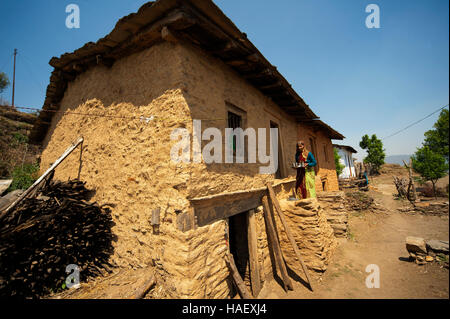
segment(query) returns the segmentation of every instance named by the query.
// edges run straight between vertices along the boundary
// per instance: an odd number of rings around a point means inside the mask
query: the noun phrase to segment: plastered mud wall
[[[230,283],[224,257],[228,249],[226,240],[227,220],[219,220],[193,230],[182,232],[176,228],[177,215],[190,210],[189,198],[223,192],[262,187],[275,176],[259,174],[259,164],[211,164],[175,163],[170,160],[170,151],[175,142],[169,139],[174,128],[185,128],[192,132],[192,119],[205,119],[203,128],[211,126],[223,128],[227,125],[227,110],[242,110],[245,117],[245,127],[269,127],[271,121],[279,126],[283,159],[281,166],[283,177],[293,176],[295,171],[289,167],[294,158],[297,126],[274,104],[222,63],[189,46],[161,43],[151,48],[119,60],[110,68],[98,66],[83,73],[70,83],[61,103],[61,113],[56,114],[44,142],[44,149],[41,160],[41,172],[45,171],[79,135],[84,137],[80,177],[95,193],[91,201],[111,205],[115,225],[112,230],[116,237],[111,261],[121,267],[139,267],[154,266],[157,271],[158,284],[163,285],[166,297],[179,298],[225,298],[229,296]],[[271,276],[272,269],[261,208],[257,214],[258,256],[262,272],[262,281]],[[77,177],[80,165],[78,148],[56,169],[55,179],[65,180]],[[313,268],[322,269],[329,252],[324,248],[319,261],[308,261]],[[150,225],[152,210],[160,207],[160,226]],[[312,243],[318,247],[331,244],[322,239],[322,244]],[[152,116],[152,121],[139,120]],[[315,218],[315,227],[321,223]],[[299,223],[311,221],[299,219]],[[299,238],[308,234],[299,233]]]
[[[183,95],[182,74],[176,47],[168,43],[164,43],[117,61],[110,69],[99,66],[85,72],[70,84],[61,103],[61,110],[66,112],[55,116],[45,141],[41,162],[41,171],[47,169],[79,135],[84,137],[81,172],[80,177],[95,193],[92,200],[102,204],[111,204],[115,225],[112,230],[116,238],[114,245],[115,251],[110,260],[121,267],[142,267],[154,265],[163,281],[169,286],[185,278],[184,271],[175,263],[182,263],[184,269],[188,269],[187,254],[191,246],[176,228],[176,216],[189,208],[186,190],[190,174],[188,164],[170,162],[171,141],[169,136],[174,128],[193,129],[188,106]],[[62,180],[77,177],[79,166],[79,148],[56,169],[55,178]],[[150,223],[152,209],[161,208],[159,228],[154,228]],[[154,120],[148,122],[139,120],[141,116],[145,117],[154,116]],[[183,296],[184,292],[170,291],[172,296]],[[102,114],[98,117],[79,114]],[[180,256],[173,259],[173,253]]]
[[[332,142],[329,137],[322,131],[313,130],[309,125],[300,122],[297,127],[298,136],[298,140],[303,140],[308,150],[312,152],[318,163],[318,169],[316,175],[316,189],[318,192],[323,191],[339,191],[339,185],[335,167]],[[325,181],[325,189],[323,188],[322,179]],[[314,146],[311,145],[311,139],[313,140]]]
[[[193,119],[202,119],[202,129],[209,127],[215,127],[221,129],[223,138],[225,138],[224,128],[228,126],[227,116],[229,111],[242,116],[244,129],[249,128],[266,128],[268,133],[271,123],[279,126],[282,163],[279,163],[283,178],[295,176],[295,170],[291,168],[295,153],[296,133],[296,122],[269,99],[243,79],[235,72],[221,61],[210,56],[200,50],[189,45],[181,46],[181,59],[186,87],[185,97]],[[261,175],[258,167],[268,165],[258,163],[258,158],[256,164],[223,164],[203,164],[192,164],[192,170],[191,181],[188,187],[189,196],[196,197],[230,191],[262,187],[269,181],[274,179],[274,175]],[[269,150],[269,136],[266,136],[266,149]],[[204,146],[210,141],[203,141]]]

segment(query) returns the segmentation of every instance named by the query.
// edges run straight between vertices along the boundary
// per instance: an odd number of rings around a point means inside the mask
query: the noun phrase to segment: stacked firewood
[[[113,224],[109,209],[87,201],[91,193],[82,182],[76,180],[65,182],[52,182],[41,190],[37,197],[25,199],[9,213],[0,223],[0,297],[26,297],[37,298],[52,292],[59,291],[65,287],[66,278],[70,275],[66,272],[66,267],[71,264],[77,265],[80,271],[80,280],[85,281],[89,278],[111,272],[114,266],[108,263],[109,256],[113,253],[111,228]]]

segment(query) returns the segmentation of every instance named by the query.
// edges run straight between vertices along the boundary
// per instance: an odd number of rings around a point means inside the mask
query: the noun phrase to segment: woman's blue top
[[[313,167],[317,165],[316,159],[315,158],[311,152],[309,152],[307,158],[306,162],[307,162],[309,167]],[[297,151],[295,155],[296,162],[299,162],[299,158],[301,153],[300,151]]]

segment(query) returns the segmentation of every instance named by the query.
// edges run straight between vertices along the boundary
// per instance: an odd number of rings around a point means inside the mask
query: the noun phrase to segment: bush
[[[19,166],[14,168],[12,174],[13,181],[8,190],[8,191],[12,191],[18,189],[26,189],[33,184],[38,177],[39,163],[33,164],[24,164],[23,166]]]
[[[14,146],[21,144],[29,143],[28,142],[28,136],[15,132],[17,133],[13,133],[12,137]]]
[[[431,181],[435,195],[436,195],[436,189],[435,185],[438,179],[445,177],[448,171],[448,164],[444,156],[431,150],[428,146],[424,146],[421,148],[417,149],[416,153],[411,157],[414,171],[420,174],[422,178],[426,181]]]
[[[339,177],[343,171],[343,170],[345,167],[345,165],[341,164],[340,160],[341,158],[336,148],[333,148],[334,156],[335,165],[336,169],[337,176]]]

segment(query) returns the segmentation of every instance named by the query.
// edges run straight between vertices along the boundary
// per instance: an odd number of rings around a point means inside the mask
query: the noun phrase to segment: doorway
[[[229,217],[229,248],[231,253],[233,257],[238,271],[241,277],[247,286],[250,287],[250,276],[249,253],[248,237],[247,216],[248,212],[245,212]],[[234,297],[237,293],[236,288],[232,284],[231,297]]]
[[[271,121],[270,122],[270,128],[277,128],[278,130],[278,145],[272,145],[273,150],[276,146],[278,153],[278,163],[277,170],[275,173],[275,178],[277,179],[281,179],[282,177],[281,166],[283,163],[283,159],[281,145],[281,136],[279,126],[275,123]]]

